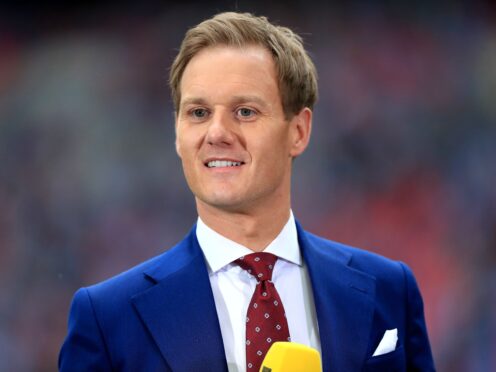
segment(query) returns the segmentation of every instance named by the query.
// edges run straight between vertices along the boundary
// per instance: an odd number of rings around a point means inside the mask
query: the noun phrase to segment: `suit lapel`
[[[133,297],[132,301],[142,320],[149,331],[172,370],[176,371],[197,371],[202,370],[227,371],[224,348],[214,301],[207,270],[203,255],[196,239],[195,227],[185,240],[165,254],[155,267],[144,274],[157,283],[150,289]]]
[[[341,249],[337,243],[335,247],[329,247],[329,243],[308,234],[297,224],[299,241],[303,256],[308,268],[312,284],[319,329],[322,351],[323,371],[344,371],[361,370],[366,356],[373,317],[375,294],[375,278],[349,266],[352,257],[350,253]]]

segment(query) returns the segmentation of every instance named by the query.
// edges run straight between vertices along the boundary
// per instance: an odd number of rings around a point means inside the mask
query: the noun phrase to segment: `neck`
[[[220,234],[231,240],[248,248],[255,252],[261,252],[277,237],[289,219],[290,211],[289,207],[263,213],[257,213],[252,211],[251,213],[226,211],[207,205],[197,200],[197,207],[199,216],[205,224]]]

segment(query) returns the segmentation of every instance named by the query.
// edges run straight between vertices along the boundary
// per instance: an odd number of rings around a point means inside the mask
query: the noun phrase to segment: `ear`
[[[177,155],[181,158],[181,148],[179,143],[177,134],[178,124],[178,116],[176,111],[174,111],[175,130],[175,146]]]
[[[291,131],[290,138],[291,143],[290,154],[291,157],[294,158],[302,154],[308,146],[311,134],[312,124],[312,113],[311,108],[305,107],[297,114],[290,120]]]

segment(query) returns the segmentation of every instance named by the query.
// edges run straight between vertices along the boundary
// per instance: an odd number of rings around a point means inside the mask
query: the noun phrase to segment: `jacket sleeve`
[[[73,299],[70,311],[68,325],[68,333],[60,351],[58,363],[59,371],[63,372],[92,371],[98,372],[111,371],[112,369],[108,352],[100,327],[97,321],[89,293],[85,287],[77,291]]]
[[[424,315],[423,302],[417,283],[411,270],[405,264],[401,263],[405,275],[406,289],[407,322],[406,327],[407,336],[405,342],[407,371],[435,371],[435,368],[427,332]]]

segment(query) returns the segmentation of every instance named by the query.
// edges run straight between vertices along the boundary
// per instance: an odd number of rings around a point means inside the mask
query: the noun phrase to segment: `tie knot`
[[[252,275],[259,281],[270,280],[272,279],[272,274],[275,263],[278,257],[270,253],[260,252],[246,255],[234,261],[238,265]]]

